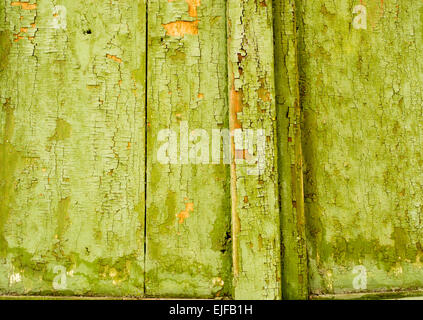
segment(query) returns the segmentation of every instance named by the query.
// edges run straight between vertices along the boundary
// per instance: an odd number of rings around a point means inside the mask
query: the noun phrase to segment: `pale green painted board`
[[[145,20],[145,2],[132,0],[90,1],[63,0],[54,2],[40,0],[29,3],[6,1],[0,3],[0,253],[0,292],[5,293],[30,294],[105,295],[143,295],[144,259],[144,164]]]
[[[422,113],[423,5],[421,1],[390,0],[380,1],[320,1],[298,1],[301,83],[302,106],[304,110],[303,133],[307,235],[311,292],[316,293],[334,293],[417,288],[423,286],[422,241],[423,176],[422,165]],[[357,5],[364,5],[368,16],[364,18],[364,10]]]
[[[216,297],[230,294],[231,281],[230,218],[229,166],[223,164],[223,160],[218,164],[193,164],[187,153],[199,140],[188,142],[188,137],[196,129],[205,130],[210,140],[206,145],[209,149],[213,129],[228,128],[226,49],[226,0],[205,1],[160,0],[148,2],[148,101],[147,191],[146,293],[153,296],[192,297]],[[169,154],[177,160],[167,164],[159,155],[168,140],[167,135],[161,142],[159,135],[166,129],[175,131],[175,139],[170,142]],[[179,133],[186,123],[186,133]],[[176,154],[170,153],[174,146]]]
[[[277,155],[277,132],[274,67],[272,1],[268,0],[259,1],[228,1],[228,56],[230,111],[230,122],[231,132],[235,135],[232,139],[232,150],[234,160],[231,165],[231,182],[233,246],[234,299],[281,299],[280,227]],[[242,130],[242,142],[237,142],[235,130]],[[260,151],[262,147],[260,138],[264,139],[263,153]],[[252,137],[247,130],[251,130]]]

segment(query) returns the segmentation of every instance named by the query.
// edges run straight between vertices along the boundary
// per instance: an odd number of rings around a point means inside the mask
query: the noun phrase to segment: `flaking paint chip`
[[[20,6],[22,10],[35,10],[37,8],[37,4],[36,3],[32,4],[28,2],[21,2],[17,1],[19,2],[11,2],[11,6]]]
[[[184,220],[190,217],[190,212],[193,212],[194,210],[194,204],[192,203],[186,203],[185,206],[185,210],[180,212],[177,216],[179,219],[179,224],[181,224],[185,221]]]
[[[177,37],[183,37],[187,34],[192,35],[198,35],[198,20],[194,21],[179,21],[171,22],[166,24],[162,24],[166,31],[167,35]]]
[[[121,63],[122,63],[122,59],[117,57],[118,56],[107,54],[106,57],[116,62]]]

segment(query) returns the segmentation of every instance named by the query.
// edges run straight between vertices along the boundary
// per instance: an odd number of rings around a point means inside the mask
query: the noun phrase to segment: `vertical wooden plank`
[[[304,110],[303,141],[305,160],[305,196],[311,291],[315,294],[376,291],[399,289],[406,290],[423,286],[422,250],[422,226],[423,180],[421,142],[423,134],[422,125],[423,47],[423,3],[419,1],[323,1],[301,1],[301,45],[302,103]]]
[[[301,112],[299,88],[299,69],[297,35],[297,22],[295,1],[274,0],[274,28],[275,50],[275,75],[276,97],[278,124],[278,161],[281,204],[282,269],[282,291],[284,299],[308,299],[308,292],[307,252],[306,250],[304,206],[302,151],[301,138]]]
[[[212,130],[228,128],[227,94],[226,31],[226,0],[207,1],[189,0],[160,0],[148,2],[148,129],[147,148],[148,152],[147,207],[146,293],[153,296],[208,297],[228,295],[231,285],[230,260],[230,215],[229,166],[224,164],[222,159],[218,164],[211,163]],[[195,146],[206,146],[198,155],[204,156],[200,163],[196,163]],[[196,132],[204,135],[192,141]]]
[[[0,293],[34,294],[101,295],[142,295],[144,267],[144,191],[145,15],[145,4],[144,0],[77,1],[73,0],[20,2],[7,0],[0,3],[0,248]]]
[[[276,121],[274,75],[273,38],[272,1],[266,0],[260,1],[245,0],[241,1],[228,1],[228,38],[230,129],[233,134],[232,141],[233,161],[231,167],[233,242],[234,298],[239,299],[281,299],[280,272],[280,229],[278,195],[278,180],[276,138]]]

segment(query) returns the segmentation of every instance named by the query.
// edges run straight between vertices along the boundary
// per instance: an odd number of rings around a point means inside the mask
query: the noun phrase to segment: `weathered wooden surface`
[[[278,191],[278,180],[276,138],[276,121],[274,71],[272,1],[266,0],[260,2],[249,0],[228,2],[228,62],[230,125],[232,134],[232,153],[234,158],[231,169],[232,222],[233,249],[234,297],[238,299],[281,299],[280,251],[280,234]],[[264,138],[264,155],[260,151],[259,138]],[[237,141],[235,130],[242,133],[244,142]],[[251,130],[254,136],[250,136],[247,130]]]
[[[422,231],[423,179],[421,141],[422,135],[422,87],[423,3],[419,1],[342,1],[332,2],[320,1],[298,1],[300,36],[300,57],[302,105],[304,109],[303,138],[305,161],[305,188],[307,233],[311,289],[313,293],[336,293],[397,288],[408,289],[423,286],[422,243]],[[363,10],[360,4],[365,6],[368,15],[365,19]]]
[[[303,180],[303,160],[301,140],[301,116],[298,63],[297,21],[295,0],[274,0],[274,29],[275,51],[275,76],[277,112],[278,144],[277,143],[280,192],[281,241],[282,280],[282,291],[284,299],[308,299],[308,280],[305,229]]]
[[[330,295],[362,292],[417,289],[423,287],[423,250],[421,221],[423,201],[420,141],[422,134],[422,92],[423,3],[416,1],[291,1],[159,0],[61,1],[55,4],[44,0],[24,2],[6,0],[0,3],[0,294],[144,296],[206,298],[228,296],[238,299],[305,299],[309,293]],[[214,154],[213,130],[223,130],[223,143]],[[224,158],[226,136],[234,159]],[[265,156],[261,158],[260,138],[265,140]]]
[[[146,294],[159,296],[212,297],[231,294],[230,210],[229,167],[221,161],[217,164],[211,164],[212,155],[203,150],[195,153],[193,147],[205,143],[207,151],[211,152],[212,129],[228,128],[226,50],[226,1],[160,0],[149,2],[148,11],[148,109],[147,116],[148,126],[147,209]],[[174,133],[173,138],[161,130],[172,129]],[[164,149],[167,155],[168,165],[160,155]],[[194,138],[195,133],[203,133],[206,135]]]
[[[29,294],[33,293],[58,294],[143,295],[144,261],[144,136],[139,132],[144,132],[145,50],[145,2],[132,0],[90,1],[63,0],[55,8],[53,2],[40,0],[29,3],[8,1],[0,2],[0,240],[0,292],[5,293]]]

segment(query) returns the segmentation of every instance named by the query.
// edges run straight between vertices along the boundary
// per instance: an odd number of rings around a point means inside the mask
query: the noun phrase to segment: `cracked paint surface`
[[[145,1],[124,0],[103,2],[64,0],[59,3],[68,11],[64,22],[63,10],[56,9],[52,2],[39,0],[26,2],[0,1],[0,8],[0,195],[0,290],[2,294],[18,294],[143,296],[144,272],[144,136],[138,133],[144,132],[145,50]]]
[[[305,200],[310,277],[310,289],[313,294],[421,288],[423,284],[422,245],[422,229],[423,183],[421,142],[422,134],[422,88],[423,2],[417,1],[384,0],[386,1],[362,1],[367,13],[367,29],[355,29],[352,24],[355,18],[354,8],[360,1],[331,2],[325,1],[298,1],[301,90],[303,113],[303,134],[305,185]],[[358,282],[357,267],[362,271],[362,279]]]
[[[302,18],[298,14],[295,1],[274,0],[274,23],[275,57],[276,100],[278,123],[278,159],[281,218],[281,247],[282,275],[281,285],[283,299],[307,299],[309,294],[308,289],[308,277],[307,256],[305,232],[306,223],[304,213],[303,166],[303,155],[301,141],[301,104],[299,88],[299,74],[297,20]]]
[[[265,170],[258,176],[249,175],[247,164],[233,159],[231,168],[232,224],[233,246],[233,282],[235,299],[281,299],[280,236],[278,189],[278,178],[276,140],[276,119],[274,66],[272,1],[263,1],[243,0],[243,1],[228,1],[228,69],[230,105],[230,128],[232,132],[237,129],[263,129],[266,140]],[[236,155],[235,145],[232,140],[232,155]]]
[[[170,128],[178,134],[178,161],[184,159],[187,152],[181,146],[189,143],[180,139],[180,124],[187,122],[189,131],[200,128],[210,132],[214,129],[228,128],[226,49],[226,0],[205,1],[181,0],[149,1],[148,12],[148,101],[147,120],[149,124],[147,132],[147,198],[146,294],[158,296],[209,298],[227,296],[231,293],[230,209],[229,168],[223,164],[214,166],[192,164],[162,165],[156,158],[160,144],[157,137],[160,130]]]
[[[0,1],[0,293],[11,294],[140,296],[253,299],[307,298],[308,294],[330,294],[416,288],[423,287],[422,198],[423,191],[420,148],[422,111],[420,48],[423,44],[423,2],[397,0],[332,2],[322,1],[244,0],[240,1],[158,0],[148,2],[148,32],[145,0],[75,1],[10,1]],[[255,159],[252,151],[232,145],[233,165],[162,165],[156,160],[159,130],[172,129],[177,133],[179,162],[189,156],[179,133],[181,123],[187,123],[190,129],[264,129],[266,141],[266,169],[257,176],[248,175],[249,166],[241,161]],[[146,65],[149,73],[147,93]]]

